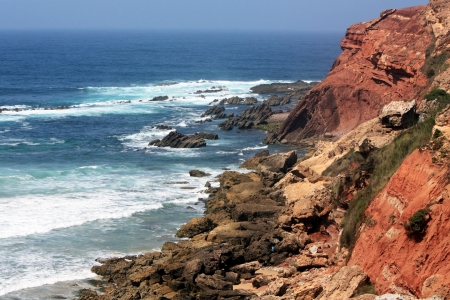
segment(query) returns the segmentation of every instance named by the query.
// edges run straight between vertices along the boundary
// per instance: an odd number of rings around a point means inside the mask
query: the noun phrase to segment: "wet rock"
[[[212,175],[203,171],[197,170],[190,170],[189,173],[191,177],[204,177]]]
[[[214,133],[200,132],[198,133],[196,133],[193,135],[203,139],[210,140],[215,140],[219,139],[218,134]]]
[[[261,105],[257,106],[254,106],[246,110],[240,115],[236,117],[230,119],[218,125],[220,129],[225,130],[231,130],[234,126],[238,126],[241,129],[249,129],[256,125],[266,124],[268,119],[273,113],[269,106],[265,105]]]
[[[263,94],[283,93],[302,90],[303,88],[306,92],[317,84],[317,82],[313,82],[309,83],[299,80],[293,83],[281,83],[263,84],[255,86],[249,89],[254,93]]]
[[[155,97],[148,101],[162,101],[167,100],[170,98],[167,96],[157,96]]]
[[[201,117],[204,117],[210,115],[217,115],[221,113],[225,110],[225,107],[221,106],[214,106],[212,107],[205,111],[206,112],[202,114]]]
[[[167,147],[176,148],[197,148],[206,146],[206,141],[198,135],[191,135],[187,136],[176,131],[172,131],[165,137],[161,140],[154,140],[149,143],[149,146]]]
[[[166,125],[158,125],[157,124],[156,129],[163,130],[171,130],[174,129],[170,126]]]

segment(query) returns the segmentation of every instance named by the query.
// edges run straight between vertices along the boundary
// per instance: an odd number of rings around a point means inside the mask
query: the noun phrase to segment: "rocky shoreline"
[[[176,243],[166,242],[160,252],[150,252],[143,255],[98,260],[101,265],[93,267],[91,271],[103,277],[103,291],[83,290],[80,299],[218,299],[263,299],[267,300],[354,299],[364,300],[401,299],[450,299],[448,242],[450,187],[450,93],[435,87],[448,88],[449,72],[443,64],[450,62],[446,46],[450,35],[448,25],[450,4],[442,0],[431,0],[429,5],[382,12],[378,19],[350,26],[341,44],[343,53],[336,61],[326,79],[310,90],[277,130],[268,135],[267,143],[308,145],[309,153],[299,159],[295,151],[270,155],[267,150],[242,163],[243,172],[227,171],[218,176],[219,187],[212,187],[208,181],[205,185],[210,196],[205,200],[205,216],[191,220],[180,228],[176,235],[183,239]],[[251,107],[239,116],[224,114],[226,100],[206,113],[228,119],[222,125],[224,130],[266,125],[273,115],[270,106],[294,97],[295,92],[284,96],[271,97],[263,104]],[[257,87],[253,92],[272,93],[289,90],[284,84]],[[231,99],[231,103],[241,104],[247,100]]]
[[[357,266],[347,267],[348,249],[340,246],[339,240],[342,220],[345,212],[345,203],[339,203],[338,195],[332,189],[341,183],[340,177],[328,177],[321,175],[327,166],[359,145],[358,151],[364,153],[391,142],[403,129],[382,130],[383,119],[396,117],[402,120],[412,113],[403,107],[411,107],[410,103],[402,103],[384,113],[378,118],[361,127],[359,131],[341,139],[337,143],[329,142],[327,153],[322,141],[322,148],[317,147],[312,157],[299,159],[295,151],[270,155],[268,150],[262,151],[242,164],[241,168],[252,171],[245,173],[226,171],[217,177],[220,187],[214,188],[207,182],[209,197],[205,201],[205,215],[201,218],[195,218],[180,228],[176,235],[180,238],[189,238],[176,243],[168,242],[163,245],[161,252],[151,252],[144,255],[98,260],[103,265],[93,267],[92,271],[104,278],[107,289],[98,299],[345,299],[359,292],[362,287],[371,285],[366,274]],[[94,291],[83,291],[92,297],[84,296],[79,299],[92,299]],[[351,285],[340,286],[340,281],[349,281]],[[374,299],[369,294],[360,299]],[[346,187],[352,186],[353,182],[346,182]]]

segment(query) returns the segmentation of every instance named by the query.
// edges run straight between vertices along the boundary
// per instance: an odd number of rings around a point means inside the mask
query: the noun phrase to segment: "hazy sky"
[[[426,4],[428,0],[0,0],[0,29],[183,29],[192,30],[196,29],[217,30],[326,31],[343,31],[353,23],[369,20],[378,16],[381,11],[390,8],[399,8]]]

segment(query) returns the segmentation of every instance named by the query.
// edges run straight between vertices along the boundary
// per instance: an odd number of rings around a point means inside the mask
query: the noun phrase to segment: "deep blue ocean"
[[[0,113],[0,299],[72,299],[79,288],[91,286],[89,279],[96,277],[90,270],[97,258],[141,253],[161,247],[164,241],[175,240],[174,233],[183,223],[202,214],[204,208],[197,199],[207,197],[203,192],[206,181],[211,181],[226,168],[237,171],[239,163],[267,147],[273,153],[287,149],[279,146],[268,146],[261,144],[266,132],[260,131],[223,132],[217,128],[218,121],[202,124],[195,123],[213,100],[233,96],[255,96],[261,101],[269,95],[252,95],[249,88],[261,83],[323,80],[339,53],[340,34],[322,33],[140,32],[136,31],[112,32],[29,32],[0,32],[0,109],[7,109]],[[164,137],[170,130],[158,130],[152,127],[159,124],[170,125],[183,134],[201,131],[217,132],[220,138],[199,149],[178,149],[147,147],[148,141]],[[192,178],[187,172],[192,169],[199,169],[213,174],[205,178]],[[222,92],[206,94],[203,99],[193,92],[214,87],[223,87]],[[170,100],[157,102],[147,101],[155,96],[169,96]],[[239,113],[243,107],[227,106],[227,111]],[[189,184],[172,184],[182,180]],[[62,105],[68,109],[54,109]]]

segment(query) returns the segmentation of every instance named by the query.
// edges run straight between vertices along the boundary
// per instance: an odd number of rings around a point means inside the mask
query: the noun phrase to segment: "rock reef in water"
[[[161,140],[157,139],[149,142],[149,146],[165,147],[178,148],[197,148],[206,146],[206,141],[202,136],[194,134],[187,136],[176,131],[171,131],[168,135]]]
[[[284,139],[294,143],[302,139],[331,132],[338,136],[346,133],[355,128],[360,124],[377,116],[383,106],[393,101],[401,101],[415,98],[419,91],[427,85],[427,79],[421,70],[426,58],[426,51],[432,41],[433,37],[428,27],[424,26],[425,5],[397,10],[392,10],[382,13],[380,17],[369,22],[356,24],[349,27],[341,43],[342,53],[335,61],[327,77],[310,91],[291,113],[277,133],[267,139],[266,142],[278,142]]]
[[[429,6],[383,11],[379,19],[351,26],[341,45],[345,51],[336,61],[328,77],[309,93],[292,114],[273,140],[281,138],[293,142],[305,137],[323,134],[323,140],[315,141],[306,157],[298,160],[295,152],[272,155],[264,150],[240,166],[254,171],[248,173],[226,172],[218,176],[219,188],[207,184],[209,196],[205,203],[205,216],[191,220],[178,231],[177,236],[191,238],[177,243],[165,243],[161,252],[150,252],[144,255],[100,260],[101,265],[93,268],[109,285],[103,296],[87,291],[80,299],[294,299],[345,299],[372,300],[377,297],[372,293],[394,293],[376,299],[416,299],[422,297],[435,297],[429,299],[450,299],[450,263],[448,233],[450,226],[450,105],[436,115],[434,128],[415,151],[406,153],[399,169],[386,178],[387,185],[377,194],[357,223],[355,237],[359,237],[352,253],[340,243],[345,210],[350,208],[356,196],[370,185],[374,169],[384,161],[370,160],[370,155],[389,146],[394,139],[409,136],[416,127],[406,128],[415,122],[429,122],[438,106],[438,100],[421,101],[422,87],[450,83],[445,69],[427,81],[422,72],[427,47],[430,57],[445,54],[450,36],[450,3],[443,0],[431,0]],[[411,229],[417,212],[423,212],[419,229]],[[431,29],[437,38],[432,43]],[[419,105],[414,101],[403,100],[418,99]]]

